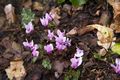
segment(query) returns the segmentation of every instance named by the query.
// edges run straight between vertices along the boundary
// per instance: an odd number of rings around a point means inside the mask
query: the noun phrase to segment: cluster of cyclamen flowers
[[[48,38],[49,40],[53,40],[54,38],[55,42],[56,46],[55,46],[57,50],[61,51],[68,47],[71,46],[71,40],[69,38],[65,37],[65,32],[66,31],[62,32],[59,30],[57,30],[57,35],[54,35],[54,32],[51,32],[49,29],[48,32]],[[54,49],[53,44],[49,43],[51,44],[48,44],[44,46],[44,50],[48,53],[51,53]]]
[[[71,67],[75,69],[81,65],[82,63],[82,57],[84,54],[83,50],[80,50],[78,47],[76,50],[76,53],[75,53],[73,58],[70,59],[71,63]]]
[[[27,38],[25,43],[24,41],[23,44],[26,48],[27,48],[31,49],[32,53],[33,56],[36,57],[39,55],[39,51],[36,50],[39,48],[37,44],[34,44],[33,40],[30,42],[28,42]]]

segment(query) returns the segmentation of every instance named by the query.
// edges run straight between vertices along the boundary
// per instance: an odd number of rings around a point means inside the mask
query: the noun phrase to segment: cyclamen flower
[[[71,40],[68,39],[70,38],[65,37],[65,32],[61,32],[60,30],[57,30],[57,35],[59,36],[55,36],[56,46],[57,49],[60,50],[64,50],[67,46],[71,46]]]
[[[66,47],[66,45],[61,44],[57,42],[56,43],[56,48],[59,50],[64,50]]]
[[[115,63],[115,65],[111,64],[111,66],[114,70],[116,73],[120,74],[120,59],[118,58],[116,58]]]
[[[47,13],[46,12],[45,17],[48,21],[51,21],[52,19],[52,17]]]
[[[84,52],[83,54],[83,50],[82,50],[78,48],[77,47],[76,52],[74,56],[77,57],[79,57],[83,56]]]
[[[48,31],[48,37],[51,41],[53,39],[54,35],[54,33],[49,30]]]
[[[48,19],[47,19],[43,17],[44,18],[40,18],[41,23],[43,26],[47,26],[48,24]]]
[[[26,32],[27,34],[34,30],[34,28],[32,22],[30,22],[26,25],[27,24],[23,24],[25,25]]]
[[[75,69],[81,65],[82,61],[82,57],[78,58],[74,58],[76,57],[70,59],[70,60],[72,64],[71,63],[71,67]]]
[[[32,55],[37,57],[39,55],[39,51],[35,50],[33,50],[32,53]]]
[[[52,52],[54,48],[53,49],[53,44],[49,44],[45,46],[44,45],[44,49],[47,53],[51,53]]]
[[[33,40],[30,42],[28,42],[27,38],[25,43],[24,41],[23,44],[25,47],[32,48],[34,44]]]
[[[71,67],[75,69],[81,65],[82,63],[82,57],[84,53],[83,54],[83,50],[81,50],[78,48],[75,50],[77,51],[74,56],[74,57],[70,59],[71,63]]]
[[[44,26],[48,26],[49,21],[52,21],[52,18],[50,14],[46,13],[45,16],[46,17],[40,18],[41,25],[42,24]]]
[[[28,42],[27,38],[25,43],[24,41],[23,44],[26,48],[27,47],[30,48],[32,52],[33,57],[34,56],[38,56],[39,55],[39,51],[37,51],[38,47],[38,45],[36,44],[34,44],[33,40],[30,42]]]

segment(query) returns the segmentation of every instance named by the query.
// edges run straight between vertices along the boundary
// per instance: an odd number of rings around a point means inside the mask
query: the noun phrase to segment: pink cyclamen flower
[[[59,50],[64,50],[66,47],[66,45],[58,43],[57,41],[56,43],[56,48]]]
[[[37,57],[39,55],[39,51],[35,50],[33,50],[32,53],[32,55]]]
[[[66,40],[66,37],[62,36],[57,36],[59,37],[55,36],[55,41],[62,44],[65,44]]]
[[[120,74],[120,59],[118,58],[116,58],[115,63],[115,65],[111,64],[111,66],[114,70],[116,73]]]
[[[44,18],[40,18],[40,21],[43,26],[48,26],[48,19],[47,19],[43,17]]]
[[[83,56],[84,52],[83,54],[83,50],[82,50],[78,48],[77,47],[76,52],[74,56],[77,57],[79,57]]]
[[[34,28],[32,22],[30,22],[26,25],[27,24],[23,24],[25,25],[26,32],[27,34],[34,30]]]
[[[70,59],[71,63],[71,67],[75,69],[81,65],[82,63],[82,57],[84,53],[83,54],[83,50],[80,50],[78,47],[76,50],[76,53],[75,53],[73,58]]]
[[[30,49],[33,50],[37,50],[39,48],[37,44],[34,44],[32,48]]]
[[[52,52],[54,48],[53,49],[53,44],[49,44],[45,46],[44,45],[44,49],[47,53],[51,53]]]
[[[51,14],[50,16],[47,12],[45,15],[45,17],[48,21],[52,21],[52,19]]]
[[[53,39],[54,35],[54,33],[49,30],[48,31],[48,37],[51,41]]]
[[[25,47],[32,48],[34,45],[33,39],[31,42],[28,42],[27,38],[25,43],[24,41],[23,44]]]
[[[78,58],[74,58],[76,57],[70,59],[71,63],[71,67],[75,69],[81,65],[82,61],[82,57]]]
[[[71,40],[68,39],[70,38],[65,37],[65,32],[66,31],[62,32],[59,30],[57,30],[57,35],[59,36],[55,36],[56,46],[57,49],[60,50],[64,50],[67,46],[71,46]]]

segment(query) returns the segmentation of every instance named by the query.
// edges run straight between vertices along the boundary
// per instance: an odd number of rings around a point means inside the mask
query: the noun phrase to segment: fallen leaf
[[[7,21],[8,19],[9,24],[14,23],[16,20],[16,16],[14,10],[16,9],[11,5],[13,4],[9,4],[5,6],[4,11],[6,15]]]
[[[59,19],[62,18],[58,15],[60,14],[60,10],[57,6],[56,8],[51,9],[50,13],[52,17],[57,25],[60,23]]]
[[[5,70],[9,79],[12,80],[15,78],[17,80],[22,80],[23,78],[23,76],[24,78],[26,74],[25,69],[23,65],[23,61],[22,60],[18,60],[16,61],[11,61],[10,63],[10,67],[6,69]]]
[[[68,36],[72,36],[76,34],[77,34],[77,29],[79,28],[75,27],[67,33],[65,34]]]
[[[94,30],[94,28],[90,27],[84,27],[77,30],[78,35],[82,35]]]
[[[14,40],[12,43],[12,49],[18,53],[21,53],[22,52],[22,48],[20,44],[16,43]]]
[[[94,24],[92,25],[88,25],[88,27],[92,27],[98,30],[97,32],[97,36],[98,40],[97,42],[99,46],[101,46],[107,50],[109,48],[113,45],[114,45],[114,41],[115,39],[114,34],[112,29],[105,26],[103,26],[98,24]]]
[[[35,10],[42,11],[43,9],[43,5],[42,4],[38,2],[34,2],[33,5],[33,10]]]

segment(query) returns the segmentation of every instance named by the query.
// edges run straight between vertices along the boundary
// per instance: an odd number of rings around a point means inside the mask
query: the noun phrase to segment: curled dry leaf
[[[11,5],[13,4],[9,4],[5,6],[4,11],[6,15],[6,17],[9,23],[14,23],[16,18],[15,11],[14,13],[15,8]]]
[[[57,25],[60,23],[59,19],[62,18],[58,15],[60,14],[60,10],[57,6],[56,8],[53,8],[50,12],[51,15]]]
[[[113,41],[115,40],[114,34],[112,29],[105,26],[103,26],[98,24],[94,24],[92,25],[88,25],[89,28],[90,26],[98,30],[97,34],[98,40],[97,42],[99,46],[101,46],[107,50],[107,49],[111,47],[114,43]]]
[[[22,80],[22,79],[26,74],[25,69],[23,65],[23,61],[21,60],[17,60],[15,61],[11,61],[10,63],[10,67],[6,69],[5,70],[9,79],[12,80],[15,78],[17,80]]]

